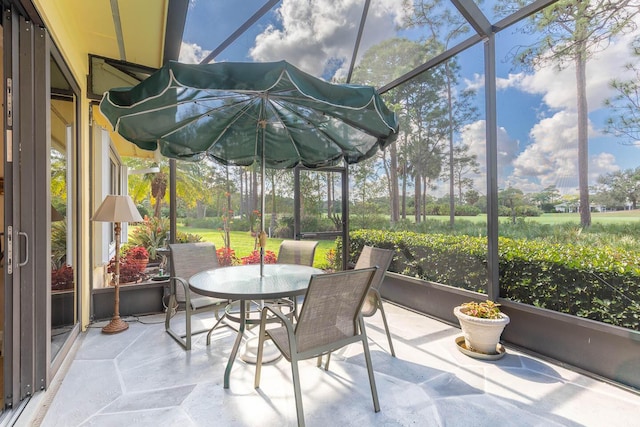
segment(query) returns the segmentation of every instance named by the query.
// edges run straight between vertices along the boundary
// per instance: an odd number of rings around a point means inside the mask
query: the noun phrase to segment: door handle
[[[25,256],[25,260],[22,262],[18,263],[18,266],[21,267],[25,266],[28,263],[29,259],[29,243],[28,234],[24,232],[18,232],[17,234],[20,236],[24,237],[25,241],[25,252],[24,250]]]

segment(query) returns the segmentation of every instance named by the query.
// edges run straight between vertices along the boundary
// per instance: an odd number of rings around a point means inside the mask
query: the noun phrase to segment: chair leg
[[[327,353],[327,358],[325,364],[325,368],[324,366],[325,371],[328,371],[329,369],[329,365],[331,358],[331,352]]]
[[[305,425],[303,410],[303,406],[301,392],[300,380],[299,376],[298,363],[298,359],[292,359],[291,364],[295,399],[298,424],[299,427],[304,427]]]
[[[364,321],[360,318],[361,325],[362,339],[364,351],[365,360],[366,362],[372,396],[374,405],[374,411],[379,413],[380,408],[377,391],[377,387],[376,387],[373,368],[369,348],[368,343],[368,339],[364,330]]]
[[[216,312],[215,316],[217,320],[213,327],[211,328],[207,334],[206,345],[210,345],[211,340],[211,336],[213,332],[221,323],[226,317],[226,310],[225,312],[222,316],[218,317],[219,315],[219,311],[221,310],[216,310]]]
[[[169,303],[165,320],[165,331],[175,340],[186,350],[191,350],[191,345],[190,340],[187,341],[183,339],[183,337],[172,329],[170,323],[172,316],[172,308],[176,303],[176,299],[175,294],[171,294],[169,299]],[[186,318],[189,319],[189,317]]]
[[[175,294],[170,294],[167,306],[165,322],[165,330],[168,331],[171,329],[170,326],[170,321],[172,317],[173,312],[173,308],[172,308],[176,303],[176,298]]]
[[[186,327],[185,332],[186,333],[185,340],[186,346],[185,344],[185,349],[187,350],[191,350],[191,340],[192,336],[191,331],[191,308],[190,303],[188,300],[185,304]]]
[[[377,303],[382,316],[384,326],[388,340],[391,354],[394,358],[396,356],[395,353],[387,321],[385,312],[383,306],[382,302],[379,298]]]

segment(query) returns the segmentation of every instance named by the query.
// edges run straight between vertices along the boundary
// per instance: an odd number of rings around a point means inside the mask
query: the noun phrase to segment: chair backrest
[[[217,268],[219,266],[217,258],[216,249],[214,244],[209,242],[192,243],[170,244],[170,261],[171,275],[174,277],[180,277],[186,281],[192,276],[197,273],[205,270]],[[185,302],[185,296],[183,287],[178,285],[176,288],[176,298],[178,302]]]
[[[392,250],[377,248],[369,246],[364,246],[355,266],[355,269],[360,269],[375,266],[379,267],[372,283],[372,288],[379,289],[383,281],[384,276],[392,261],[394,253]]]
[[[342,271],[336,273],[322,274],[312,276],[306,293],[295,331],[298,352],[327,347],[327,351],[331,349],[330,344],[359,334],[358,330],[357,321],[362,305],[376,272],[377,268],[373,267],[368,269]]]
[[[312,266],[316,249],[318,242],[314,241],[290,240],[286,240],[281,243],[278,254],[277,263],[282,264],[295,264]]]

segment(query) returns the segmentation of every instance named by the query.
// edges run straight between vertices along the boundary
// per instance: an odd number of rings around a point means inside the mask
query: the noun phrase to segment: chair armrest
[[[269,306],[265,306],[262,310],[261,321],[265,321],[270,312],[278,318],[284,325],[287,329],[292,331],[294,330],[294,326],[290,319],[286,317],[283,313]]]
[[[184,289],[185,301],[185,308],[188,307],[190,308],[191,306],[190,290],[187,281],[180,277],[175,276],[170,278],[170,282],[173,283],[174,288],[176,286],[175,283],[178,282],[181,284]],[[175,288],[173,291],[175,292]]]
[[[288,318],[278,310],[276,310],[268,306],[265,306],[262,311],[260,326],[260,334],[268,334],[268,330],[266,330],[266,326],[267,318],[270,312],[278,318],[283,324],[287,331],[288,338],[290,350],[290,354],[294,355],[297,351],[297,344],[294,333],[295,329],[293,324],[289,318]]]

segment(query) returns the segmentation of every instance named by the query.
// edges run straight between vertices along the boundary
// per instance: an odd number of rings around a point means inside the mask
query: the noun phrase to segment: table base
[[[254,364],[256,363],[259,343],[259,336],[255,336],[246,339],[240,350],[240,359],[247,363]],[[263,363],[267,363],[279,360],[282,356],[282,354],[275,344],[269,340],[265,340],[264,345],[262,361]]]

